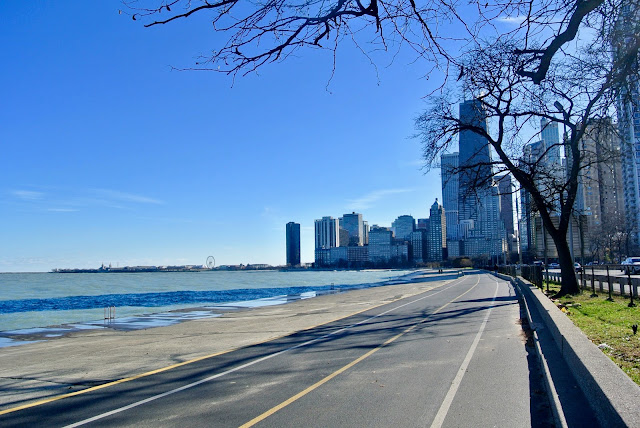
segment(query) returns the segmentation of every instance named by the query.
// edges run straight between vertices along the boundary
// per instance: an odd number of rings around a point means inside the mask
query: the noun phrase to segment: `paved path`
[[[475,274],[459,278],[426,276],[414,284],[389,287],[315,299],[278,308],[296,319],[328,305],[334,305],[332,315],[338,320],[282,337],[215,356],[197,355],[191,360],[182,355],[176,367],[135,377],[131,360],[122,361],[123,367],[111,367],[111,371],[122,374],[97,383],[97,388],[72,388],[77,394],[34,405],[33,397],[23,399],[28,408],[15,410],[18,404],[5,389],[5,411],[0,416],[0,426],[28,426],[38,424],[49,426],[78,426],[91,423],[103,426],[308,426],[496,426],[523,427],[549,424],[550,416],[538,379],[532,373],[521,326],[519,306],[511,285],[486,274]],[[16,360],[16,351],[1,351],[0,362],[10,361],[23,371],[34,370],[33,364]],[[40,373],[31,373],[36,381],[42,382],[44,377],[57,378],[56,363],[43,361]],[[269,317],[255,317],[270,310],[252,311],[254,329],[269,328]],[[356,297],[366,305],[359,313],[343,318],[341,311],[355,309]],[[144,342],[137,349],[132,342],[131,358],[143,363],[139,349],[150,349]],[[49,344],[27,345],[32,350],[70,343],[60,339]],[[205,322],[184,323],[211,328],[219,319]],[[16,381],[16,392],[20,390],[26,386]],[[139,340],[148,336],[131,334]]]

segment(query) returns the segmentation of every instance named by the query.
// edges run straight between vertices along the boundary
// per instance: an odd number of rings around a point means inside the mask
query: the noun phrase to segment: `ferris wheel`
[[[209,269],[213,269],[215,266],[215,259],[213,256],[209,256],[206,260],[206,265]]]

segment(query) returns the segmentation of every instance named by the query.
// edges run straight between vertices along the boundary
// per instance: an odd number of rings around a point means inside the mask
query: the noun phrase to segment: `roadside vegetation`
[[[620,367],[636,384],[640,385],[640,333],[634,334],[632,326],[640,324],[640,306],[629,307],[629,297],[613,295],[613,301],[608,301],[606,292],[592,298],[590,290],[585,290],[581,294],[565,296],[553,301],[587,336],[594,343]],[[560,290],[560,284],[550,283],[548,296],[552,296]]]

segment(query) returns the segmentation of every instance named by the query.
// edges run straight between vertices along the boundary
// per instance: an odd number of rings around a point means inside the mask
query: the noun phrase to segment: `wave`
[[[91,309],[115,306],[156,307],[187,304],[211,304],[262,299],[285,295],[300,294],[310,292],[323,293],[337,289],[342,291],[386,285],[387,281],[382,283],[332,286],[307,286],[249,289],[198,291],[182,291],[143,293],[111,294],[84,296],[72,296],[53,298],[12,300],[0,301],[0,314],[27,312]]]

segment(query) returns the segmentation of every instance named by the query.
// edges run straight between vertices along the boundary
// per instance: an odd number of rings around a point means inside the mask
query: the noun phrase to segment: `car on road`
[[[557,263],[550,263],[549,266],[549,268],[554,269],[560,268],[560,265]]]
[[[574,265],[575,271],[579,273],[583,271],[583,269],[581,265],[579,264],[581,263],[575,262]]]
[[[623,261],[621,271],[627,273],[633,273],[635,274],[640,273],[640,257],[629,257]]]

